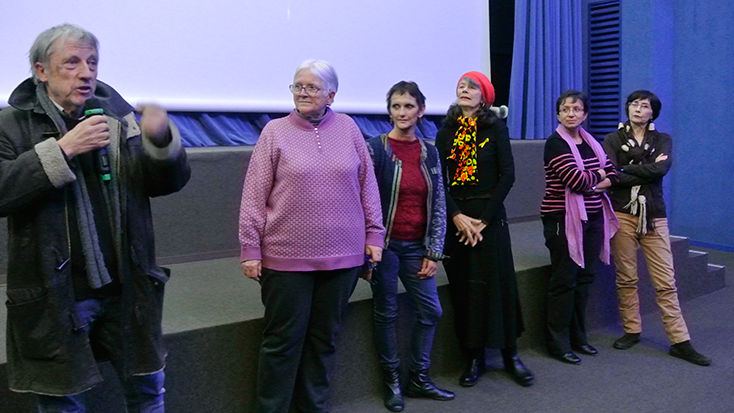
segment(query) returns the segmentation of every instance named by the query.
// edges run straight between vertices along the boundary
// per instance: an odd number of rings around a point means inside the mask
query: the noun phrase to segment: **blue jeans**
[[[165,391],[163,386],[165,375],[163,371],[156,372],[152,374],[126,377],[123,372],[121,341],[122,336],[120,297],[115,296],[99,299],[94,298],[76,301],[76,313],[83,325],[81,333],[86,334],[93,343],[97,345],[109,357],[122,385],[128,413],[164,413],[164,404],[163,395]],[[84,405],[84,393],[74,395],[60,396],[38,395],[39,413],[83,413],[87,411]]]
[[[400,363],[398,357],[396,331],[395,325],[398,314],[398,278],[400,278],[412,301],[416,316],[412,332],[410,370],[424,370],[430,367],[430,355],[436,326],[442,314],[442,309],[439,301],[434,278],[420,279],[417,274],[421,269],[425,251],[422,241],[405,241],[390,239],[387,249],[383,251],[382,260],[373,272],[370,283],[373,291],[375,337],[381,365],[385,369],[397,369]]]

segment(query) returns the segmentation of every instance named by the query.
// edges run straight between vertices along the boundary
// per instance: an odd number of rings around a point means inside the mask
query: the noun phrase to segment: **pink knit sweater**
[[[303,271],[330,270],[363,265],[365,244],[382,247],[384,232],[382,221],[379,194],[370,157],[360,130],[348,115],[334,113],[329,108],[327,115],[316,128],[293,111],[289,116],[271,121],[265,126],[255,147],[245,179],[239,221],[239,236],[241,247],[241,261],[262,259],[262,267],[280,271]]]

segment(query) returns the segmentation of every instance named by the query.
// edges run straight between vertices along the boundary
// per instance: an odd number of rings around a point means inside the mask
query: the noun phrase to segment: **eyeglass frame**
[[[559,113],[565,115],[569,114],[572,110],[576,116],[577,115],[585,113],[585,111],[583,108],[575,107],[563,107],[559,109]]]
[[[316,96],[319,92],[324,90],[323,88],[319,88],[313,85],[305,85],[291,84],[288,88],[295,96],[301,93],[304,89],[309,96]],[[316,89],[313,92],[312,89]]]
[[[634,109],[648,110],[652,110],[652,106],[650,104],[646,103],[639,103],[635,101],[629,103],[629,107],[633,108]]]

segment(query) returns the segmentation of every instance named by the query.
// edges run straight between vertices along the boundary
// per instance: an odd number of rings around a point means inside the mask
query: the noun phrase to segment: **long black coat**
[[[449,215],[444,253],[450,257],[444,261],[455,315],[455,327],[460,344],[465,350],[485,347],[492,348],[506,348],[515,346],[516,340],[524,329],[512,254],[510,235],[503,203],[514,182],[514,163],[509,140],[508,130],[503,121],[495,118],[490,125],[480,123],[477,130],[477,168],[478,186],[451,187],[451,181],[457,166],[456,162],[447,158],[450,154],[457,127],[446,126],[438,131],[436,145],[439,152],[446,189],[446,202]],[[458,212],[474,218],[480,219],[488,225],[482,232],[483,240],[473,247],[460,244],[452,218]]]
[[[75,334],[77,318],[73,311],[74,295],[69,265],[63,265],[70,257],[67,208],[73,208],[72,182],[76,179],[56,144],[60,132],[38,103],[33,82],[29,78],[15,90],[9,99],[10,107],[0,111],[0,216],[8,218],[9,248],[7,303],[8,311],[7,342],[9,387],[13,390],[59,395],[82,392],[102,380],[96,365],[95,354],[84,334]],[[183,188],[190,176],[190,168],[177,131],[171,123],[172,142],[167,148],[154,148],[142,134],[131,107],[108,85],[98,81],[96,93],[108,118],[111,138],[119,149],[115,174],[118,181],[121,229],[116,244],[119,274],[122,286],[124,342],[123,347],[124,370],[127,375],[155,372],[163,368],[166,352],[162,343],[161,324],[164,285],[169,275],[156,265],[152,222],[149,197],[169,194]]]

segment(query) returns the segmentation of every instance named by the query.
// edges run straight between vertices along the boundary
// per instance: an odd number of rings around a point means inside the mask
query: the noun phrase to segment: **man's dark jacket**
[[[68,261],[70,257],[69,208],[74,208],[73,182],[77,178],[56,142],[62,134],[38,102],[35,83],[27,78],[10,96],[9,107],[0,111],[0,217],[8,217],[8,303],[7,346],[9,389],[16,391],[56,395],[66,395],[83,392],[102,380],[95,361],[103,356],[95,353],[85,334],[79,334],[82,326],[74,309],[75,296]],[[161,321],[164,287],[169,275],[155,263],[153,230],[149,198],[177,192],[186,184],[190,176],[190,168],[176,128],[170,123],[171,143],[165,148],[156,147],[142,132],[131,107],[114,89],[98,81],[95,95],[100,100],[110,127],[110,137],[118,162],[114,165],[113,182],[118,185],[119,227],[115,236],[118,276],[122,286],[122,312],[124,373],[128,375],[152,373],[163,369],[166,352],[162,342]]]

